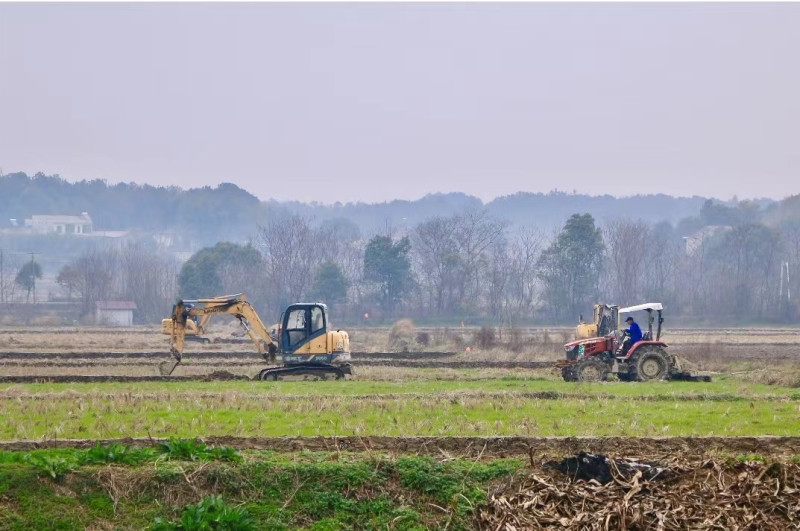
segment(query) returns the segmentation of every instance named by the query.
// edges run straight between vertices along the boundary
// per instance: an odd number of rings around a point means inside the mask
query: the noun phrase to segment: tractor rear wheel
[[[664,380],[669,379],[670,371],[670,364],[668,355],[661,346],[647,345],[636,350],[629,363],[631,370],[631,380],[645,382],[643,381]]]
[[[609,365],[596,357],[588,357],[580,360],[573,368],[573,373],[575,376],[575,381],[584,382],[596,382],[603,381],[607,378],[609,371]]]

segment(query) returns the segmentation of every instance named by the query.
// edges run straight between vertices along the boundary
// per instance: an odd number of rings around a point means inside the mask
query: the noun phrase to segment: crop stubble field
[[[257,528],[465,528],[518,529],[549,527],[570,529],[615,528],[678,528],[690,520],[696,528],[784,529],[798,526],[797,457],[800,453],[800,371],[797,347],[800,331],[789,329],[670,330],[666,340],[695,370],[713,374],[711,383],[680,382],[575,384],[563,382],[549,364],[563,356],[561,345],[573,329],[501,331],[490,341],[479,342],[477,330],[418,329],[406,343],[409,352],[393,352],[388,329],[353,329],[355,378],[344,381],[248,381],[263,365],[251,345],[222,327],[211,345],[190,343],[173,380],[158,379],[158,362],[168,360],[166,337],[146,328],[122,332],[99,329],[0,329],[0,471],[0,528],[24,528],[38,502],[27,499],[46,497],[63,528],[142,528],[161,518],[169,526],[199,503],[217,502],[243,506]],[[198,459],[162,454],[135,463],[87,462],[82,448],[95,442],[155,452],[169,437],[200,438],[213,445],[238,449],[241,460]],[[594,483],[559,471],[553,464],[585,450],[609,455],[614,481]],[[625,469],[624,457],[648,462],[667,471],[656,479]],[[751,496],[774,477],[771,506],[760,507]],[[670,506],[654,495],[660,488],[683,494]],[[740,512],[721,509],[719,503],[736,498]],[[245,485],[256,469],[263,477],[257,485]],[[144,477],[156,487],[135,492]],[[705,512],[686,500],[704,498]],[[69,471],[51,473],[61,459]],[[110,380],[80,382],[81,376]]]

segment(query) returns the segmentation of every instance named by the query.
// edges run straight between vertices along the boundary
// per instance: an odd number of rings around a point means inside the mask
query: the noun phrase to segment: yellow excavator
[[[175,362],[168,371],[162,366],[162,374],[170,375],[180,363],[189,322],[197,320],[197,327],[205,326],[212,315],[225,314],[237,317],[260,353],[268,363],[275,364],[279,354],[283,365],[266,367],[258,375],[259,380],[275,380],[288,376],[315,376],[324,377],[331,375],[339,379],[351,374],[349,336],[345,330],[330,330],[327,306],[321,303],[298,303],[290,305],[283,313],[278,328],[271,334],[243,293],[206,299],[188,300],[179,300],[173,308],[170,338],[170,350]],[[162,331],[166,328],[162,322]]]
[[[198,341],[206,344],[211,343],[211,339],[203,336],[208,332],[208,324],[212,314],[208,314],[198,317],[187,319],[184,333],[186,341]],[[161,326],[161,333],[168,336],[173,335],[173,318],[162,319]]]
[[[584,323],[582,314],[579,318],[579,323],[576,329],[575,340],[579,340],[605,336],[614,331],[620,328],[619,317],[619,306],[599,303],[594,305],[593,314],[593,321],[589,323]]]

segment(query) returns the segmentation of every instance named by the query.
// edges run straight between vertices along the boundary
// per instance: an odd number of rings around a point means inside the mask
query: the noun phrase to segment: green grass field
[[[420,380],[401,382],[349,381],[307,382],[209,382],[7,385],[0,388],[0,439],[152,437],[198,437],[215,435],[262,436],[372,435],[433,436],[475,435],[586,436],[794,435],[800,431],[800,394],[797,389],[746,383],[727,376],[710,383],[687,382],[574,384],[543,378],[450,381]],[[543,398],[524,394],[544,391],[564,394]]]

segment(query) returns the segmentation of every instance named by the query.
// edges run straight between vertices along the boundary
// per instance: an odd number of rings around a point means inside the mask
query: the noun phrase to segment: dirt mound
[[[227,371],[222,370],[218,370],[211,373],[204,377],[204,381],[231,380],[249,380],[250,378],[246,376],[237,375]]]
[[[500,486],[491,493],[488,506],[479,511],[476,523],[479,529],[508,530],[554,528],[584,530],[619,529],[637,530],[722,529],[775,530],[800,529],[800,463],[726,462],[708,461],[692,463],[675,459],[663,464],[646,464],[624,459],[613,459],[587,454],[580,454],[553,465],[562,472],[549,477],[537,471]]]

